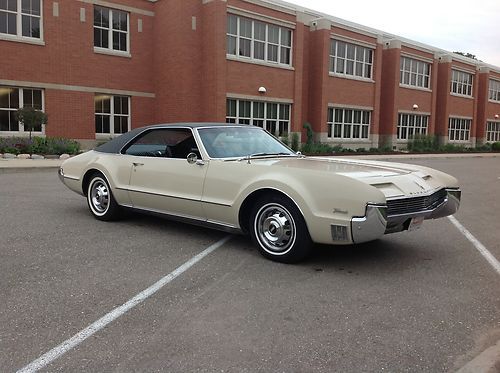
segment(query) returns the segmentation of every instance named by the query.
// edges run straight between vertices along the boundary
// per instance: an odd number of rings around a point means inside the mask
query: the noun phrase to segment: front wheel
[[[112,192],[105,178],[100,174],[94,174],[91,179],[87,191],[87,200],[89,208],[95,218],[106,221],[113,220],[118,217],[119,207],[113,196]]]
[[[278,195],[272,195],[261,199],[257,202],[252,211],[250,219],[250,233],[254,242],[263,256],[272,260],[285,263],[296,263],[306,258],[310,254],[312,243],[308,230],[303,217],[298,208],[288,198]]]

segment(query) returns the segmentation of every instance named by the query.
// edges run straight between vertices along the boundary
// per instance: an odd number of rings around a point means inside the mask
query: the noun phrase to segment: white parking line
[[[122,305],[116,308],[104,316],[70,338],[21,369],[16,372],[21,373],[35,372],[44,367],[67,352],[72,349],[119,317],[145,300],[198,262],[224,244],[232,237],[227,236],[209,247],[158,281],[154,284],[137,295]]]
[[[454,216],[448,216],[448,218],[452,223],[476,248],[481,254],[491,265],[497,272],[500,275],[500,262],[487,250],[485,246],[470,233]]]

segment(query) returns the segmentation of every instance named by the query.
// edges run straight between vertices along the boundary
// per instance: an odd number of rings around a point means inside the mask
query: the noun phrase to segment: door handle
[[[139,166],[143,166],[145,164],[143,163],[133,162],[133,166],[135,167]]]

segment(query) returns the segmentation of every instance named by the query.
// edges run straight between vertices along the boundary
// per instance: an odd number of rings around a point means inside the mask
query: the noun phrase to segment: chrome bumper
[[[352,242],[359,243],[370,241],[378,238],[385,234],[398,232],[409,229],[408,228],[412,218],[421,217],[425,219],[434,219],[452,215],[458,211],[461,198],[461,193],[460,189],[446,189],[447,194],[442,203],[432,209],[405,214],[387,216],[387,205],[367,204],[365,216],[361,217],[355,217],[351,219],[351,226]]]
[[[63,184],[65,184],[64,179],[64,174],[63,169],[61,166],[58,171],[58,176],[60,180]]]

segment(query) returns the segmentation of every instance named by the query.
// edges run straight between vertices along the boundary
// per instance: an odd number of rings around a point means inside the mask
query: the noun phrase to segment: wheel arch
[[[105,173],[100,170],[96,168],[90,168],[90,169],[86,171],[82,179],[82,191],[85,197],[87,196],[89,184],[93,176],[97,174],[102,175],[106,182],[109,186],[111,189],[111,185],[108,178],[105,174]]]
[[[287,193],[279,189],[268,187],[255,190],[245,197],[241,205],[239,210],[238,217],[239,224],[241,228],[244,233],[249,233],[249,225],[250,215],[253,207],[255,203],[265,195],[280,195],[286,198],[295,205],[305,221],[307,227],[307,222],[305,218],[304,212],[294,199]]]

